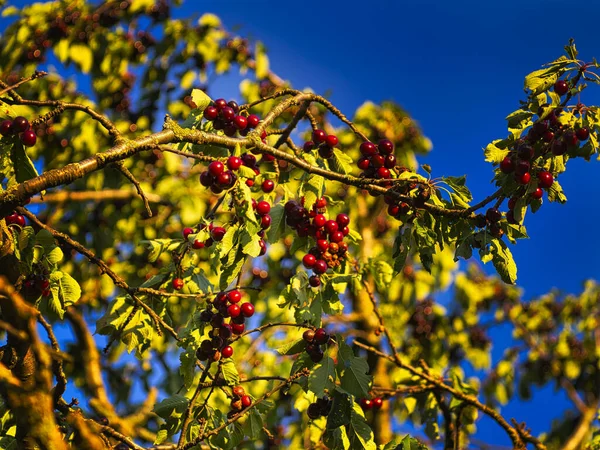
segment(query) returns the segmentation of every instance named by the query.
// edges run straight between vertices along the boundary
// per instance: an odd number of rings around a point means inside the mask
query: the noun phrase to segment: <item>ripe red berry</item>
[[[372,401],[364,398],[360,400],[360,405],[363,410],[371,410],[373,407]]]
[[[383,400],[379,397],[376,397],[372,399],[372,401],[373,409],[377,410],[381,409],[381,408],[383,404]]]
[[[508,208],[512,210],[516,205],[516,203],[518,199],[515,197],[513,197],[509,199],[508,204]]]
[[[362,143],[359,148],[360,152],[363,156],[370,156],[374,155],[377,151],[377,147],[374,143],[370,142],[367,141]]]
[[[227,106],[227,102],[225,99],[221,98],[215,100],[214,103],[217,109],[221,110],[222,109]]]
[[[512,172],[515,170],[514,163],[513,159],[508,156],[506,156],[502,161],[500,164],[500,168],[503,173],[507,174]]]
[[[14,133],[13,124],[11,120],[5,120],[0,123],[0,134],[3,136],[10,136]]]
[[[194,240],[192,245],[193,249],[201,249],[205,247],[205,243],[202,241],[197,239],[195,240]]]
[[[187,239],[189,235],[194,233],[194,230],[192,228],[188,227],[185,227],[182,232],[184,239]]]
[[[486,213],[486,217],[491,223],[497,222],[501,220],[502,216],[501,212],[496,208],[489,208]]]
[[[251,128],[255,128],[259,125],[260,119],[257,115],[251,114],[253,115],[249,115],[247,119],[248,125]]]
[[[337,214],[336,221],[340,227],[344,227],[349,225],[350,220],[348,215],[343,213]]]
[[[313,150],[315,146],[314,142],[312,141],[308,141],[304,143],[303,148],[303,149],[305,152],[309,152]]]
[[[45,290],[49,289],[50,285],[50,281],[47,279],[42,279],[39,283],[39,287],[41,290]]]
[[[327,240],[323,239],[319,239],[316,243],[317,249],[322,252],[324,252],[328,250],[329,244]]]
[[[244,317],[248,318],[253,316],[255,309],[253,304],[249,302],[246,302],[241,305],[241,313]]]
[[[576,136],[580,141],[584,141],[588,139],[589,137],[589,129],[584,127],[576,130]]]
[[[531,197],[534,199],[538,200],[542,198],[543,196],[543,191],[542,189],[538,187],[535,191],[531,193]]]
[[[245,329],[245,324],[243,323],[232,323],[231,325],[232,333],[236,335],[240,335],[244,333]]]
[[[317,260],[314,265],[313,267],[313,271],[318,275],[323,274],[326,272],[328,267],[326,261],[322,260]]]
[[[317,328],[319,329],[315,330],[314,341],[315,343],[320,345],[325,344],[329,341],[329,336],[327,332],[322,328]]]
[[[274,188],[275,184],[272,180],[264,180],[261,187],[263,191],[263,192],[268,193],[272,192]]]
[[[235,116],[235,112],[232,107],[226,106],[221,109],[219,113],[222,118],[226,121],[228,122],[233,120]]]
[[[393,143],[386,139],[384,139],[379,141],[378,146],[379,152],[384,155],[388,155],[392,153],[393,153],[394,147]]]
[[[231,290],[233,291],[229,291],[227,295],[227,298],[230,303],[238,303],[241,299],[242,295],[240,291],[236,290]]]
[[[543,136],[543,141],[547,143],[549,143],[553,141],[555,134],[551,131],[549,130],[545,132]]]
[[[229,171],[225,171],[223,172],[217,176],[215,181],[218,185],[218,186],[222,188],[226,188],[232,185],[232,173]]]
[[[391,175],[389,169],[388,169],[384,167],[380,167],[377,171],[377,175],[379,177],[377,178],[386,179],[390,178]]]
[[[203,115],[207,120],[212,121],[218,117],[218,109],[214,106],[208,106],[204,111]]]
[[[242,159],[236,156],[230,156],[227,161],[227,166],[229,170],[237,170],[241,167],[242,163]]]
[[[322,198],[317,199],[315,203],[315,207],[319,209],[324,208],[327,206],[327,201],[324,197],[320,197]]]
[[[371,157],[371,163],[374,167],[379,168],[384,166],[385,162],[385,156],[381,154],[376,154]]]
[[[314,276],[309,277],[309,283],[311,287],[319,287],[321,283],[320,278],[316,275],[312,275]]]
[[[325,224],[327,221],[327,220],[323,214],[317,214],[313,219],[313,225],[317,228],[322,228]]]
[[[568,83],[564,80],[559,80],[555,82],[554,86],[554,90],[557,94],[561,96],[565,94],[569,91],[569,87]]]
[[[220,175],[224,170],[224,166],[222,162],[218,161],[213,161],[209,164],[208,168],[208,172],[214,177],[216,177]]]
[[[213,240],[218,242],[222,240],[224,235],[225,235],[226,231],[223,227],[214,227],[211,231],[211,236]]]
[[[261,217],[261,228],[264,230],[268,229],[270,227],[272,219],[270,215],[266,215]]]
[[[243,130],[247,128],[248,122],[247,118],[244,116],[239,115],[234,117],[233,122],[234,126],[239,130]]]
[[[345,234],[341,231],[336,231],[330,235],[330,238],[331,242],[338,243],[342,241],[343,241],[344,235]]]
[[[29,129],[24,132],[20,135],[20,138],[23,144],[28,147],[31,147],[35,145],[37,138],[36,134],[33,130]]]
[[[394,168],[396,164],[397,160],[395,156],[393,155],[388,155],[385,157],[384,166],[385,168],[390,169]]]
[[[248,395],[245,395],[241,397],[241,399],[243,408],[247,408],[248,407],[252,404],[252,400],[251,399]]]
[[[566,142],[562,139],[555,139],[552,144],[552,153],[557,156],[563,155],[567,150],[567,146]]]
[[[232,304],[228,306],[227,311],[229,317],[234,318],[238,317],[241,313],[241,309],[239,305],[237,304]]]
[[[230,346],[225,346],[221,351],[221,353],[222,357],[226,358],[230,358],[233,354],[233,348]]]
[[[19,116],[14,118],[12,123],[13,127],[13,132],[16,133],[20,133],[25,131],[29,129],[30,125],[27,119],[21,116]]]
[[[302,262],[305,267],[309,269],[313,267],[314,266],[316,262],[316,258],[314,255],[310,254],[307,254],[303,256]]]
[[[338,145],[339,140],[338,139],[335,135],[328,135],[325,140],[325,143],[328,147],[333,148]]]
[[[530,173],[527,172],[521,175],[517,175],[516,178],[517,182],[524,185],[528,184],[530,181],[531,177]]]
[[[362,157],[358,160],[357,165],[359,169],[364,170],[368,169],[368,168],[370,164],[370,159],[367,157]]]
[[[258,202],[256,207],[256,211],[260,216],[264,216],[268,214],[270,212],[271,208],[270,204],[266,201],[261,201],[259,202]]]
[[[324,227],[325,231],[329,234],[335,233],[339,228],[339,226],[337,222],[333,220],[329,220],[325,223]]]
[[[312,132],[312,139],[317,145],[326,141],[327,135],[324,130],[317,129]]]
[[[177,290],[181,290],[183,288],[184,284],[184,283],[183,279],[179,278],[175,278],[174,280],[173,278],[172,284],[173,288]]]
[[[542,188],[548,188],[552,185],[554,181],[553,177],[551,173],[546,171],[540,171],[537,176],[538,176],[538,186]]]
[[[208,187],[212,185],[214,181],[214,177],[207,171],[203,171],[200,175],[200,182],[203,186]]]

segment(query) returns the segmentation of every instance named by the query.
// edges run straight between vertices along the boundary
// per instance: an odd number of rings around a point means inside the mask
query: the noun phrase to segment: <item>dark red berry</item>
[[[214,227],[211,231],[211,236],[213,240],[218,242],[222,240],[224,235],[225,235],[226,231],[223,227]]]
[[[385,162],[385,156],[381,154],[376,154],[371,157],[371,163],[374,167],[379,168],[384,166]]]
[[[537,176],[538,176],[538,185],[539,187],[547,189],[548,188],[552,185],[554,181],[553,177],[551,173],[546,171],[540,171]]]
[[[248,122],[247,118],[244,116],[239,115],[234,117],[233,122],[234,125],[237,130],[243,130],[247,128]]]
[[[508,208],[512,210],[516,205],[516,203],[518,199],[515,197],[513,197],[509,199],[508,204]]]
[[[534,199],[538,200],[542,198],[543,196],[543,191],[542,189],[538,187],[536,190],[531,193],[531,197]]]
[[[371,410],[373,407],[372,401],[364,398],[360,400],[360,405],[363,410]]]
[[[181,290],[183,288],[184,284],[184,283],[183,279],[179,278],[175,278],[174,280],[173,278],[172,284],[173,288],[177,290]]]
[[[187,239],[189,235],[194,233],[194,230],[192,228],[188,227],[185,227],[182,232],[184,239]]]
[[[338,243],[342,241],[343,241],[344,235],[345,234],[341,231],[336,231],[330,235],[330,238],[331,242]]]
[[[362,157],[358,160],[357,165],[361,170],[365,170],[369,167],[370,163],[370,159],[367,157]]]
[[[333,148],[338,145],[338,138],[334,135],[328,135],[325,140],[325,143],[328,147]]]
[[[28,130],[30,126],[29,121],[25,118],[21,116],[17,116],[19,117],[14,118],[12,123],[13,127],[13,132],[15,133],[19,133],[24,132]]]
[[[266,230],[267,229],[270,227],[271,223],[272,220],[270,215],[266,215],[261,217],[261,228]]]
[[[321,408],[315,403],[311,403],[308,408],[307,411],[307,415],[311,420],[315,420],[321,417]]]
[[[244,317],[248,318],[253,316],[255,309],[253,304],[249,302],[248,302],[241,304],[241,313]]]
[[[315,203],[315,207],[319,209],[324,208],[327,206],[327,200],[323,197],[322,197],[318,199],[317,200]]]
[[[220,173],[216,178],[216,182],[221,188],[225,188],[231,185],[232,181],[232,176],[231,172],[227,171]]]
[[[218,161],[213,161],[209,164],[208,168],[208,172],[214,177],[216,177],[223,173],[225,167],[222,162]]]
[[[3,136],[10,136],[14,133],[13,124],[11,120],[5,120],[0,123],[0,134]]]
[[[390,169],[394,168],[396,164],[397,160],[395,156],[393,155],[388,155],[385,157],[384,166],[385,168]]]
[[[251,114],[253,115],[249,115],[247,119],[248,126],[251,128],[255,128],[259,125],[260,119],[257,115]]]
[[[205,247],[205,243],[202,241],[197,239],[195,240],[194,240],[192,245],[193,249],[201,249]]]
[[[313,141],[308,141],[303,144],[303,149],[305,152],[309,152],[314,149],[315,145]]]
[[[534,149],[531,145],[525,144],[524,144],[519,147],[518,152],[518,157],[523,160],[527,160],[528,161],[532,159],[534,155]]]
[[[315,331],[310,329],[306,329],[303,334],[303,338],[306,342],[311,343],[313,342],[315,334]]]
[[[336,221],[340,227],[344,227],[349,225],[350,221],[349,217],[347,214],[341,213],[337,215],[336,220]]]
[[[555,134],[551,131],[549,130],[545,132],[543,136],[543,141],[547,143],[549,143],[553,141]]]
[[[489,208],[486,213],[486,217],[491,223],[497,222],[501,220],[502,216],[501,212],[496,208]]]
[[[220,110],[227,106],[228,106],[227,103],[226,99],[220,98],[214,101],[216,108]]]
[[[235,117],[235,112],[231,107],[227,106],[226,106],[221,109],[219,113],[222,118],[227,122],[232,121]]]
[[[247,395],[244,395],[241,397],[242,407],[245,408],[249,407],[252,403],[252,402],[251,398]]]
[[[552,144],[552,153],[557,156],[563,155],[567,150],[567,146],[564,140],[562,139],[555,139]]]
[[[576,136],[580,141],[584,141],[588,139],[589,137],[589,129],[584,127],[576,130]]]
[[[394,147],[393,143],[386,139],[384,139],[379,141],[378,146],[379,152],[384,155],[388,155],[392,153],[393,153]]]
[[[333,220],[329,220],[325,223],[324,227],[325,231],[329,234],[335,233],[339,228],[339,226],[337,222]]]
[[[318,275],[323,274],[326,272],[328,267],[326,261],[322,260],[317,260],[314,265],[313,267],[313,271]]]
[[[334,152],[333,148],[331,148],[325,145],[324,145],[320,147],[319,148],[318,152],[320,157],[326,159],[332,158],[334,156]]]
[[[324,130],[317,129],[312,132],[312,139],[317,145],[326,141],[327,135]]]
[[[372,399],[373,409],[377,410],[381,409],[381,408],[383,404],[383,400],[379,397],[376,397]]]
[[[363,142],[360,146],[359,151],[360,149],[360,153],[364,156],[371,156],[377,153],[377,147],[374,143],[370,142]]]
[[[560,96],[561,96],[565,94],[569,91],[569,87],[568,83],[564,80],[559,80],[555,82],[554,87],[554,91]]]
[[[525,173],[529,172],[531,166],[529,162],[521,160],[517,162],[515,169],[515,173],[518,175],[522,175]]]
[[[245,324],[243,323],[232,323],[231,325],[232,333],[236,335],[240,335],[244,333],[245,329]]]
[[[514,163],[513,159],[508,156],[506,156],[502,161],[500,164],[500,168],[503,173],[507,174],[512,172],[515,170]]]
[[[321,284],[320,278],[316,275],[312,275],[314,276],[309,277],[309,283],[311,287],[319,287]]]
[[[212,121],[218,117],[218,110],[216,107],[212,106],[208,106],[204,111],[203,115],[207,120]]]
[[[316,262],[316,259],[314,255],[310,254],[305,254],[302,260],[303,265],[308,269],[313,268]]]
[[[214,177],[207,171],[203,171],[200,175],[200,182],[203,186],[208,187],[212,185],[214,181]]]
[[[233,354],[233,348],[230,346],[225,346],[221,351],[221,355],[225,358],[230,358]]]
[[[383,179],[387,179],[391,177],[390,170],[384,167],[380,167],[377,171],[377,177]]]
[[[320,345],[325,344],[329,341],[329,334],[322,328],[317,328],[319,329],[315,330],[314,341],[315,343]]]
[[[275,184],[272,180],[264,180],[261,186],[263,192],[268,193],[272,192],[274,188]]]
[[[530,173],[526,172],[525,174],[519,175],[516,176],[516,181],[521,184],[525,185],[529,183],[531,178],[531,177]]]
[[[327,221],[327,220],[323,214],[317,214],[313,219],[313,224],[316,228],[320,228],[324,227],[324,226]]]

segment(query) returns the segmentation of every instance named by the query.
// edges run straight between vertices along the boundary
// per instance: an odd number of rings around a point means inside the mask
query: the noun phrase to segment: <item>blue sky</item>
[[[431,155],[422,161],[432,165],[434,176],[467,174],[468,185],[478,200],[493,192],[491,166],[484,162],[482,149],[492,140],[506,136],[506,115],[518,108],[518,103],[523,97],[523,80],[525,75],[561,55],[569,38],[575,38],[582,60],[600,56],[600,45],[595,32],[600,3],[575,4],[567,1],[547,1],[459,2],[423,1],[316,2],[311,0],[293,4],[262,1],[205,2],[203,11],[215,12],[229,28],[241,24],[239,32],[263,41],[268,48],[272,70],[298,88],[309,87],[320,93],[330,92],[330,99],[348,115],[366,100],[380,101],[390,99],[404,106],[420,124],[435,146]],[[579,292],[584,278],[600,278],[600,236],[593,231],[599,222],[597,177],[599,162],[570,161],[568,171],[559,177],[569,201],[564,205],[546,203],[537,214],[528,216],[526,223],[531,238],[512,247],[519,271],[518,284],[524,288],[526,299],[542,294],[553,287],[569,292]],[[559,418],[571,404],[549,387],[536,393],[532,402],[515,402],[503,409],[504,416],[526,421],[535,434],[548,429],[551,419]],[[480,420],[478,437],[489,443],[509,445],[500,427],[488,420]],[[584,93],[583,102],[589,105],[600,104],[600,87],[592,86]],[[506,331],[494,335],[494,354],[499,355],[508,344]],[[193,8],[185,7],[184,12],[191,12]]]
[[[298,3],[239,0],[194,2],[190,0],[176,14],[180,16],[213,12],[220,16],[228,29],[241,24],[240,33],[263,41],[268,48],[272,70],[298,88],[309,87],[320,93],[329,92],[331,100],[349,116],[365,100],[379,101],[391,99],[406,107],[435,145],[431,156],[421,160],[433,166],[433,176],[465,174],[477,201],[492,192],[492,166],[484,162],[482,148],[493,139],[504,137],[506,133],[505,116],[518,107],[525,75],[561,55],[563,47],[571,37],[575,38],[582,59],[600,58],[600,45],[595,32],[600,11],[600,2],[576,3],[550,0],[487,2],[396,1],[384,0],[331,2],[307,0]],[[599,222],[596,176],[600,167],[598,162],[570,161],[568,171],[559,178],[570,201],[565,205],[545,204],[537,214],[528,216],[526,223],[531,238],[511,248],[519,268],[519,285],[523,287],[527,298],[544,293],[554,286],[567,292],[578,292],[585,278],[600,278],[600,235],[593,231]],[[547,429],[550,419],[561,415],[568,402],[546,389],[530,403],[517,403],[502,411],[508,416],[527,421],[534,433]],[[499,428],[489,421],[480,421],[478,436],[488,442],[507,443]],[[211,95],[236,96],[230,82],[211,86]],[[600,87],[591,87],[582,98],[586,104],[600,104]],[[497,353],[507,344],[503,334],[495,336],[494,346]],[[14,1],[18,5],[30,2]]]

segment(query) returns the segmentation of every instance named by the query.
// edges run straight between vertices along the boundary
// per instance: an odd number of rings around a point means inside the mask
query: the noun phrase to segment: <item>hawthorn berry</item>
[[[553,177],[551,173],[547,171],[540,171],[537,176],[538,178],[538,186],[542,188],[550,188],[554,181]]]
[[[173,288],[177,290],[181,290],[183,288],[184,284],[184,283],[183,279],[179,278],[175,278],[174,280],[173,278],[172,284]]]
[[[224,170],[224,166],[222,162],[218,161],[213,161],[209,164],[208,168],[208,172],[214,177],[216,177],[220,175]]]
[[[236,290],[231,290],[233,291],[229,291],[226,296],[229,302],[232,303],[238,303],[241,299],[242,295],[240,291]]]
[[[327,137],[327,135],[324,130],[317,129],[312,132],[312,139],[315,143],[320,144],[325,142]]]
[[[313,267],[313,271],[318,275],[323,274],[326,272],[328,267],[326,261],[325,261],[321,259],[316,261]]]
[[[188,227],[185,227],[182,232],[184,239],[187,239],[189,235],[194,233],[194,230],[192,228]]]
[[[257,115],[251,114],[253,115],[249,115],[247,119],[248,126],[251,128],[255,128],[259,125],[260,119]]]
[[[270,215],[266,215],[262,217],[261,218],[261,225],[262,229],[267,229],[270,227],[271,223],[272,220]]]
[[[248,125],[248,121],[246,117],[244,116],[239,115],[234,117],[233,122],[234,126],[239,130],[245,130]]]
[[[531,193],[531,197],[534,199],[538,200],[542,198],[543,196],[543,191],[539,186],[536,190]]]
[[[314,142],[312,141],[308,141],[304,143],[303,147],[303,151],[305,152],[309,152],[313,150],[315,146]]]
[[[371,400],[369,399],[364,398],[360,400],[360,406],[361,406],[363,410],[370,410],[373,408],[373,404]]]
[[[250,302],[246,302],[241,305],[241,313],[244,317],[248,318],[253,316],[255,311],[254,305]]]
[[[247,395],[243,395],[241,398],[241,400],[243,408],[245,408],[249,407],[252,403],[251,397]]]
[[[524,185],[528,184],[530,181],[531,177],[530,173],[526,172],[521,175],[517,175],[516,178],[517,182]]]
[[[315,331],[311,329],[306,329],[303,334],[303,338],[306,342],[311,343],[313,342],[315,335]]]
[[[333,233],[331,233],[330,238],[331,242],[338,243],[342,241],[344,237],[344,233],[341,231],[337,231]],[[343,227],[346,228],[348,227]]]
[[[551,151],[552,149],[552,152],[555,156],[559,156],[565,154],[567,150],[567,145],[563,139],[557,139],[553,141]]]
[[[225,99],[221,98],[220,98],[216,100],[215,99],[214,103],[217,109],[220,110],[227,106],[227,102]]]
[[[514,162],[512,158],[508,156],[506,156],[502,161],[500,164],[500,169],[503,173],[507,174],[512,173],[515,169]]]
[[[230,358],[233,354],[233,348],[230,346],[225,346],[221,351],[221,355],[225,358]]]
[[[232,304],[228,306],[227,311],[229,317],[234,318],[240,316],[241,312],[241,307],[237,304]]]
[[[205,247],[205,243],[204,242],[197,239],[193,241],[192,246],[193,249],[201,249]]]
[[[338,145],[339,140],[338,139],[335,135],[328,135],[325,140],[325,143],[328,147],[333,148]]]
[[[486,217],[491,223],[497,222],[501,220],[502,216],[501,212],[496,208],[489,208],[486,212]]]
[[[378,147],[380,153],[384,155],[388,155],[392,153],[394,149],[394,145],[393,144],[390,140],[384,139],[380,140],[377,147]]]
[[[227,166],[229,170],[237,170],[241,167],[242,163],[242,159],[236,156],[230,156],[227,161]]]
[[[203,115],[207,120],[212,121],[218,117],[218,109],[214,106],[209,106],[204,110]]]
[[[377,147],[374,143],[370,142],[367,141],[362,143],[359,148],[360,152],[363,156],[371,156],[376,154],[377,152]]]
[[[569,87],[568,83],[564,80],[559,80],[555,82],[554,87],[554,91],[560,96],[561,96],[565,94],[569,91]]]
[[[315,330],[314,341],[315,343],[320,345],[322,344],[326,344],[329,340],[329,334],[322,328],[317,328],[319,329]]]
[[[232,333],[236,335],[240,335],[244,333],[245,329],[245,324],[243,323],[232,323],[231,325]]]
[[[372,401],[373,409],[377,410],[381,409],[381,408],[383,404],[383,400],[379,397],[376,397],[372,399]]]

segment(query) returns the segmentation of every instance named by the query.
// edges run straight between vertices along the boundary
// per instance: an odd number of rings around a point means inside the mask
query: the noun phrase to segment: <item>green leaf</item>
[[[374,437],[373,432],[364,418],[362,410],[358,404],[354,403],[351,415],[351,422],[348,428],[348,435],[352,449],[371,450],[376,450],[377,447],[374,441]]]
[[[306,342],[303,338],[287,343],[277,348],[276,351],[281,355],[292,355],[304,352],[306,348]]]
[[[304,206],[307,210],[310,210],[317,199],[321,198],[323,196],[325,188],[325,180],[322,176],[314,174],[310,174],[306,182],[302,184],[300,191],[300,196],[304,196],[305,201]]]
[[[235,279],[238,275],[239,271],[241,270],[246,258],[246,257],[240,248],[237,252],[233,261],[230,265],[221,268],[222,272],[221,272],[219,285],[221,290],[225,290]]]
[[[338,358],[338,362],[336,369],[338,375],[340,379],[340,387],[347,392],[359,398],[366,397],[369,389],[371,380],[368,374],[369,370],[369,366],[365,359],[355,356],[352,348],[345,343],[339,334],[336,339],[339,345]]]
[[[559,70],[561,69],[560,65],[556,65],[551,67],[534,71],[525,77],[524,89],[532,91],[532,95],[538,94],[547,90],[557,81],[560,74]]]
[[[399,273],[403,270],[410,250],[411,239],[412,235],[412,231],[410,227],[406,227],[403,231],[400,229],[394,240],[392,257],[394,258],[394,265],[393,267],[395,275]]]
[[[263,425],[263,418],[254,407],[249,411],[247,419],[244,426],[245,431],[247,435],[250,439],[255,441],[261,437]]]
[[[227,359],[223,364],[222,362],[221,368],[224,380],[226,381],[228,385],[235,385],[239,383],[239,375],[235,363],[231,359]]]
[[[336,376],[335,371],[335,364],[332,358],[328,356],[325,356],[322,361],[314,366],[309,376],[308,383],[309,390],[313,392],[317,397],[321,397],[325,394],[325,390],[332,392],[335,387],[335,380]]]
[[[353,165],[353,160],[347,154],[336,148],[334,149],[334,153],[333,157],[328,160],[330,168],[334,171],[339,173],[346,174],[352,173],[354,169],[352,163]]]
[[[276,204],[270,211],[271,221],[271,225],[269,229],[267,234],[268,242],[273,243],[278,241],[285,231],[285,215],[284,206],[280,204]]]
[[[168,251],[170,252],[175,251],[183,244],[181,240],[177,239],[156,239],[152,240],[143,240],[139,243],[146,246],[149,251],[148,258],[148,262],[155,262],[160,256],[163,252]]]
[[[511,252],[503,241],[499,239],[492,239],[491,244],[492,261],[495,268],[501,278],[505,283],[514,284],[517,278],[517,268]]]
[[[382,450],[428,450],[428,448],[416,439],[410,436],[411,435],[407,435],[403,437],[396,437],[389,442],[384,446]]]
[[[352,397],[344,393],[335,390],[332,400],[332,406],[327,418],[326,429],[335,429],[350,424],[353,405]]]
[[[56,247],[48,253],[46,254],[46,258],[49,263],[52,264],[56,264],[62,260],[64,256],[62,251],[60,247]]]
[[[13,145],[11,149],[11,158],[14,168],[16,181],[19,183],[29,180],[38,176],[38,173],[33,163],[27,154],[24,147],[18,139]]]
[[[484,151],[485,161],[490,162],[494,164],[498,164],[509,154],[509,150],[505,148],[501,148],[496,145],[501,141],[497,140],[487,145]]]
[[[177,418],[181,416],[185,412],[187,408],[189,403],[189,399],[184,396],[175,394],[171,397],[165,399],[155,405],[152,411],[159,416],[165,419],[170,418]]]
[[[67,273],[63,271],[63,275],[59,281],[60,290],[60,294],[62,298],[64,306],[67,307],[77,302],[81,297],[81,289],[77,281]]]
[[[459,198],[466,203],[470,202],[473,198],[471,193],[469,189],[465,186],[466,180],[466,175],[459,177],[445,177],[442,179],[447,185],[451,187]]]
[[[269,73],[269,60],[265,52],[265,49],[262,43],[258,42],[255,47],[255,68],[256,78],[260,80],[268,77]]]
[[[350,449],[350,442],[345,428],[336,428],[334,429],[326,429],[322,436],[323,443],[331,450],[346,450]]]

